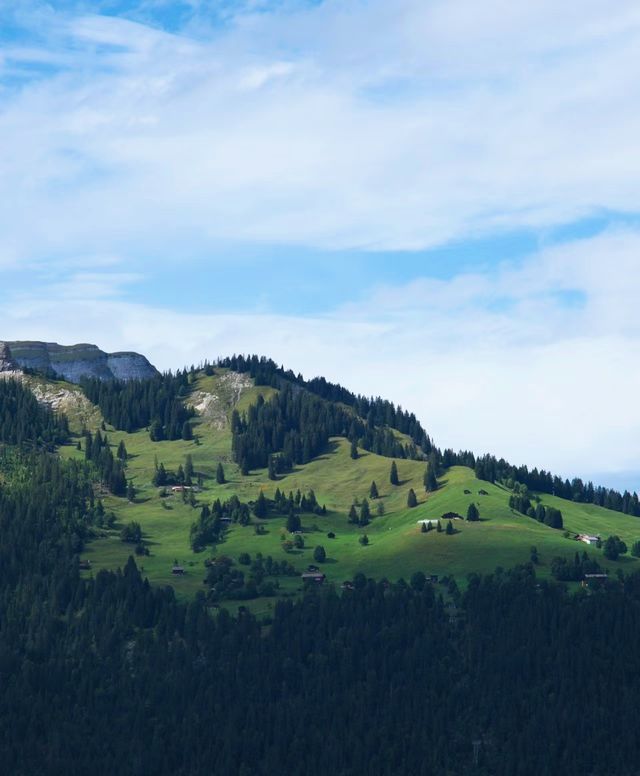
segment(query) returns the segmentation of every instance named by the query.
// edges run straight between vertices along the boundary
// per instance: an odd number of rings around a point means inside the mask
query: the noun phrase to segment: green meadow
[[[151,583],[173,586],[179,598],[188,598],[204,588],[205,559],[222,553],[236,560],[241,553],[270,555],[276,560],[286,559],[302,572],[312,562],[314,548],[322,544],[328,556],[322,568],[329,582],[338,584],[359,572],[378,578],[407,579],[417,570],[440,576],[453,575],[462,586],[470,572],[491,573],[497,566],[508,567],[529,561],[532,547],[536,547],[540,561],[537,574],[548,577],[551,558],[561,555],[572,559],[576,551],[588,550],[612,573],[619,568],[630,570],[640,563],[628,554],[616,562],[607,561],[600,550],[587,546],[508,508],[509,490],[477,479],[471,469],[453,466],[440,478],[438,491],[426,495],[423,485],[424,461],[397,460],[400,485],[389,484],[391,459],[361,450],[356,460],[351,459],[348,441],[334,437],[324,454],[273,482],[263,469],[242,477],[231,456],[231,433],[226,425],[200,417],[193,420],[194,441],[151,442],[147,430],[129,434],[108,428],[109,443],[114,447],[124,440],[128,453],[127,475],[137,489],[134,503],[105,496],[105,506],[116,514],[117,525],[89,544],[82,556],[91,560],[93,570],[123,566],[134,547],[119,540],[119,528],[130,521],[140,522],[150,554],[136,559]],[[248,526],[233,525],[227,530],[224,541],[197,554],[190,549],[189,531],[202,505],[237,494],[242,501],[253,501],[262,490],[270,498],[277,487],[287,492],[314,490],[318,503],[326,505],[327,515],[302,515],[304,548],[287,552],[281,546],[287,535],[284,517],[271,517]],[[572,533],[618,534],[629,546],[640,537],[639,519],[590,505],[580,504],[542,495],[542,503],[562,510],[565,529]],[[194,508],[177,493],[162,499],[152,481],[157,462],[174,471],[191,455],[196,475],[201,475],[203,485]],[[476,524],[454,519],[455,534],[421,531],[420,520],[439,520],[444,513],[454,512],[464,516],[471,501],[477,504],[481,519]],[[347,514],[352,503],[368,497],[372,480],[377,484],[379,499],[370,501],[372,520],[364,529],[348,523]],[[228,416],[233,405],[243,412],[261,394],[267,399],[274,389],[249,387],[233,395],[219,396]],[[199,377],[193,389],[213,394],[227,390],[217,377]],[[300,577],[280,577],[281,594],[295,594],[303,588]],[[221,486],[214,481],[217,464],[222,462],[227,482]],[[418,506],[408,509],[406,500],[411,487],[418,496]],[[176,561],[186,569],[184,577],[172,577],[171,568]],[[69,457],[84,455],[70,445],[62,452]],[[269,610],[273,600],[252,604],[253,608]],[[358,539],[366,533],[369,543],[364,547]],[[256,534],[256,523],[264,525],[264,533]],[[384,515],[377,515],[379,502],[383,505]]]

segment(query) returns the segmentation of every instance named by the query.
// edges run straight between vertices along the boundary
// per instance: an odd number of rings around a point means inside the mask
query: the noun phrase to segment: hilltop
[[[379,399],[366,399],[321,379],[306,381],[264,359],[249,360],[234,358],[137,383],[95,380],[76,390],[87,404],[80,424],[76,416],[71,443],[60,449],[64,458],[81,460],[96,455],[96,441],[123,462],[130,499],[101,491],[105,512],[113,517],[92,528],[81,557],[89,561],[87,574],[124,565],[135,548],[142,571],[153,583],[173,585],[179,597],[189,598],[201,590],[217,601],[240,601],[267,612],[276,598],[303,590],[302,572],[315,565],[330,583],[341,584],[360,573],[379,579],[409,578],[416,572],[465,585],[469,573],[488,573],[497,568],[532,563],[539,577],[558,577],[558,558],[567,561],[570,579],[580,580],[592,565],[582,565],[584,552],[603,574],[639,569],[639,561],[628,552],[605,558],[603,543],[615,534],[630,548],[640,537],[637,496],[559,480],[535,469],[509,467],[504,461],[438,449],[415,417]],[[587,546],[578,535],[601,537],[598,546]],[[480,520],[464,520],[471,504],[475,504]],[[265,577],[264,564],[267,558],[277,571]],[[131,524],[138,533],[122,540]],[[392,463],[397,470],[397,484],[392,484]],[[318,563],[317,546],[326,557]],[[221,509],[214,529],[215,508]],[[159,481],[159,468],[167,475]]]

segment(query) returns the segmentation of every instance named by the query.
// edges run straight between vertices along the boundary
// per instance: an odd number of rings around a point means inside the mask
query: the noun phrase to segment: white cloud
[[[261,352],[308,376],[322,374],[359,392],[384,395],[416,413],[441,446],[494,452],[515,462],[543,466],[567,475],[637,471],[640,457],[640,363],[637,356],[640,345],[640,232],[615,232],[543,251],[523,262],[483,273],[460,275],[448,281],[421,280],[401,287],[373,288],[365,301],[314,318],[265,314],[229,315],[179,313],[97,297],[86,299],[71,294],[63,305],[46,294],[7,301],[0,312],[0,330],[6,339],[23,338],[94,341],[106,350],[139,349],[162,369],[238,352]],[[577,293],[579,302],[568,306],[558,291]]]
[[[7,264],[77,252],[172,256],[178,233],[188,256],[190,239],[213,250],[220,241],[262,241],[322,247],[419,248],[471,234],[562,223],[602,209],[637,211],[640,200],[640,158],[636,152],[640,123],[640,15],[634,2],[493,2],[478,4],[470,0],[373,2],[329,2],[305,9],[245,15],[205,36],[175,35],[122,19],[93,16],[67,20],[54,14],[46,50],[31,53],[34,60],[60,58],[63,68],[5,96],[0,108],[0,262]],[[22,62],[30,56],[25,46],[12,54]]]

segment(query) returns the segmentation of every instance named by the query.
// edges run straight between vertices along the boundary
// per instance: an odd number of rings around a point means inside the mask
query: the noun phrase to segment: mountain
[[[438,449],[414,416],[381,399],[368,399],[320,379],[307,381],[265,359],[236,357],[144,381],[86,380],[78,387],[34,372],[0,380],[0,682],[0,757],[8,774],[142,774],[268,774],[418,776],[632,775],[640,758],[635,723],[640,685],[640,507],[635,494],[617,494],[491,458]],[[10,348],[0,346],[0,370],[16,371]]]
[[[122,379],[120,380],[144,379],[156,376],[158,372],[143,355],[133,352],[106,353],[93,344],[79,344],[67,346],[37,341],[15,341],[4,343],[11,359],[21,367],[44,373],[54,373],[73,383],[79,383],[83,377],[95,377],[103,380]]]

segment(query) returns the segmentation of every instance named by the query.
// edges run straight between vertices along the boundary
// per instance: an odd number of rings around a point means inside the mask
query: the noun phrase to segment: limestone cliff
[[[106,353],[93,344],[78,344],[69,346],[35,341],[16,341],[5,343],[9,351],[9,359],[20,367],[32,369],[42,373],[54,372],[70,382],[78,383],[82,377],[96,377],[107,380],[116,378],[125,380],[149,378],[159,373],[144,356],[131,352]],[[0,348],[0,364],[2,359],[2,352]]]

